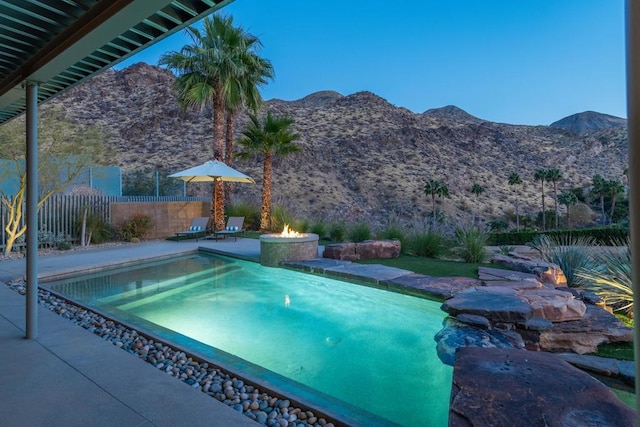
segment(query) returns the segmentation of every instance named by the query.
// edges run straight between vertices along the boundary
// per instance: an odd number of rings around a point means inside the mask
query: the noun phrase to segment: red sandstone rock
[[[323,258],[335,259],[340,260],[355,260],[359,259],[356,254],[355,247],[356,249],[356,243],[341,243],[339,244],[331,244],[325,246],[323,254]]]
[[[399,240],[387,240],[375,241],[371,240],[357,243],[343,243],[326,245],[323,255],[324,258],[343,260],[374,259],[394,258],[399,256],[401,251],[401,245]]]
[[[575,299],[571,293],[550,289],[536,289],[521,292],[519,296],[530,304],[534,310],[533,316],[549,320],[553,322],[561,322],[582,319],[586,311],[586,306],[582,301]]]

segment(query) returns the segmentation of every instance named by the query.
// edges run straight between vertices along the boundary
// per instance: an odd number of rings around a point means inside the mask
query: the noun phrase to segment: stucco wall
[[[198,217],[209,217],[210,203],[204,202],[135,202],[119,203],[115,202],[110,204],[110,215],[111,221],[116,227],[125,220],[130,218],[134,214],[146,215],[151,217],[153,221],[153,227],[144,239],[163,239],[167,237],[175,235],[175,232],[187,230],[190,225],[193,218]]]

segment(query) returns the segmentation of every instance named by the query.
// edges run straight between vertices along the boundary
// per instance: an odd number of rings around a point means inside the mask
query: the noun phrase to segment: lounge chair
[[[225,238],[228,236],[233,236],[235,242],[239,233],[244,233],[243,222],[244,224],[244,217],[228,217],[227,224],[224,230],[219,230],[214,233],[216,241],[220,236]]]
[[[195,236],[197,242],[200,236],[204,236],[206,234],[206,230],[209,219],[208,217],[197,217],[192,220],[191,225],[188,230],[176,232],[176,237],[185,236]]]

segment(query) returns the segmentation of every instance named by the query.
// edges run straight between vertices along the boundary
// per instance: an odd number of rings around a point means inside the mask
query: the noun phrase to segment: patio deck
[[[0,365],[2,369],[0,417],[4,426],[62,425],[67,426],[111,426],[115,425],[138,426],[168,426],[191,425],[230,426],[257,425],[252,420],[220,402],[180,381],[176,380],[143,361],[136,358],[43,307],[38,306],[38,339],[25,340],[25,297],[5,286],[0,286]],[[218,241],[148,242],[101,249],[92,249],[39,258],[39,277],[66,275],[76,270],[97,269],[107,264],[132,262],[141,258],[151,258],[175,255],[202,247],[207,247],[249,259],[259,258],[259,241],[252,239],[240,239],[236,242]],[[0,282],[25,276],[25,259],[0,261]]]

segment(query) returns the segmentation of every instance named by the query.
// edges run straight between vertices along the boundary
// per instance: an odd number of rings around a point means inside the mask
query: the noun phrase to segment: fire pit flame
[[[285,224],[283,230],[280,235],[280,237],[285,238],[294,238],[301,237],[303,236],[299,233],[291,229],[288,224]]]

